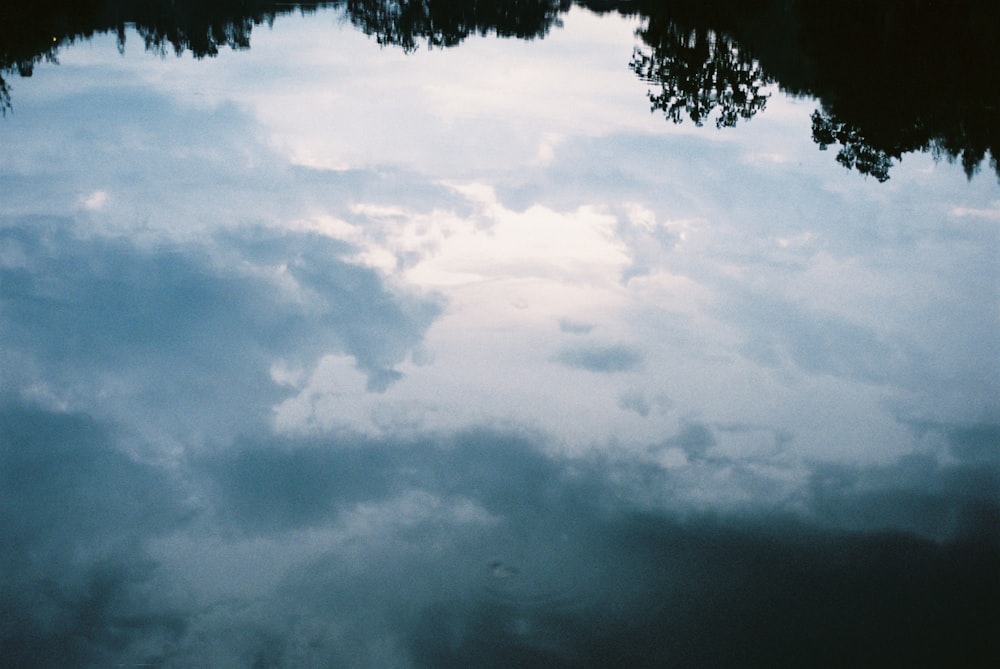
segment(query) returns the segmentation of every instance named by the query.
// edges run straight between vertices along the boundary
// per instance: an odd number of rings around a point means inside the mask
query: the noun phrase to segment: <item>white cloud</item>
[[[109,197],[105,191],[98,190],[93,192],[88,195],[81,198],[80,202],[84,209],[91,211],[96,211],[102,209],[108,201]]]
[[[978,218],[994,221],[1000,221],[1000,203],[996,203],[993,207],[987,208],[979,208],[959,206],[953,208],[950,212],[952,216],[963,218],[965,217]]]

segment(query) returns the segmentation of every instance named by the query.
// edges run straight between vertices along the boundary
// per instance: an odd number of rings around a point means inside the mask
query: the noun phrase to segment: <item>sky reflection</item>
[[[628,68],[637,21],[573,8],[543,41],[470,38],[458,49],[405,52],[378,46],[331,11],[281,19],[254,34],[253,50],[202,61],[146,54],[130,32],[123,57],[111,35],[78,44],[16,84],[17,106],[0,124],[0,378],[0,527],[4,653],[17,666],[92,666],[130,661],[163,666],[804,666],[876,666],[927,657],[969,667],[996,656],[1000,495],[1000,188],[926,155],[906,155],[887,184],[844,170],[815,148],[809,134],[812,103],[771,90],[766,110],[750,123],[723,130],[668,124],[645,105],[645,86]]]

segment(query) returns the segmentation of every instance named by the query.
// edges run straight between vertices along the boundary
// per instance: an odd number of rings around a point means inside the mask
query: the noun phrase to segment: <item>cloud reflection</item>
[[[603,373],[624,372],[634,370],[640,367],[642,360],[641,354],[633,348],[624,345],[596,346],[563,350],[556,358],[559,362],[568,366],[594,372]]]
[[[848,178],[787,138],[798,104],[774,94],[751,135],[701,137],[638,123],[597,99],[498,129],[486,96],[429,135],[396,125],[385,138],[356,131],[386,121],[364,113],[383,106],[399,76],[421,90],[442,90],[434,67],[397,73],[355,108],[321,91],[358,92],[348,81],[278,78],[273,87],[214,86],[247,65],[221,71],[183,60],[150,65],[124,89],[77,90],[116,66],[95,57],[98,64],[55,103],[25,88],[18,104],[39,114],[1,129],[13,149],[3,171],[0,235],[0,637],[6,663],[22,667],[152,664],[159,667],[224,666],[461,667],[975,665],[996,657],[1000,504],[995,283],[994,189],[933,173],[931,162],[899,166],[886,190]],[[394,59],[327,44],[305,56],[313,70],[366,57],[377,70]],[[302,116],[342,108],[346,122],[298,123]],[[577,12],[585,45],[600,25]],[[436,100],[419,118],[438,116],[455,98]],[[538,69],[533,51],[516,54],[521,70]],[[449,151],[473,135],[482,153]],[[188,73],[212,102],[193,103]],[[259,54],[298,38],[290,28]],[[593,106],[602,112],[570,123],[566,117]],[[450,67],[474,71],[450,54],[436,54]],[[754,162],[764,152],[795,160]]]
[[[878,470],[844,467],[817,467],[806,495],[790,497],[791,507],[751,502],[723,515],[687,502],[675,491],[703,487],[706,474],[735,464],[667,470],[652,464],[546,456],[545,436],[483,429],[405,439],[372,439],[340,432],[315,438],[241,438],[222,451],[170,466],[143,464],[120,452],[120,440],[89,418],[6,402],[2,437],[5,563],[20,575],[5,582],[4,646],[20,666],[81,666],[114,659],[182,667],[200,658],[235,665],[301,666],[320,662],[355,668],[389,660],[395,666],[465,666],[474,660],[488,666],[598,666],[625,661],[631,666],[697,666],[752,657],[766,664],[793,666],[830,652],[835,665],[859,652],[878,661],[956,661],[967,667],[989,654],[1000,582],[990,566],[1000,557],[994,526],[1000,512],[995,468],[978,464],[942,466],[928,459],[906,461]],[[704,427],[692,426],[668,442],[697,455],[712,445]],[[66,506],[54,505],[48,494],[57,493]]]
[[[126,240],[82,233],[72,222],[55,219],[15,219],[0,228],[0,238],[7,260],[0,269],[4,290],[3,312],[7,325],[1,333],[7,379],[54,404],[96,411],[129,420],[138,414],[142,428],[174,435],[226,435],[262,420],[270,406],[285,393],[268,376],[274,362],[309,368],[326,352],[349,354],[372,390],[383,390],[400,375],[392,367],[405,359],[439,309],[434,300],[390,292],[376,273],[342,259],[350,249],[339,242],[313,234],[264,232],[197,245],[142,248]]]

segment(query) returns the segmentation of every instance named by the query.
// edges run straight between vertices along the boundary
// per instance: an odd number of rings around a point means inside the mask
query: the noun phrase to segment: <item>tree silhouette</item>
[[[773,82],[790,94],[819,98],[819,107],[813,115],[813,138],[822,150],[837,145],[836,160],[844,166],[882,181],[888,180],[891,166],[908,152],[925,151],[961,165],[970,179],[987,159],[1000,176],[997,141],[1000,124],[1000,51],[994,44],[1000,32],[1000,6],[993,0],[840,0],[835,6],[806,0],[676,0],[670,3],[639,0],[617,8],[622,13],[639,15],[648,23],[637,33],[645,45],[635,51],[631,65],[638,76],[654,86],[648,95],[653,107],[675,123],[687,117],[700,126],[710,114],[716,114],[716,126],[723,127],[752,117],[766,106],[762,86]],[[605,0],[584,0],[603,12],[615,9]]]
[[[10,108],[10,87],[3,75],[31,76],[35,65],[44,61],[56,61],[59,49],[79,40],[92,38],[93,34],[115,32],[119,37],[120,48],[124,46],[126,25],[133,25],[149,50],[165,53],[169,48],[179,54],[189,50],[195,57],[214,56],[224,45],[237,50],[248,48],[252,26],[273,22],[276,15],[296,11],[313,11],[319,6],[335,4],[316,2],[278,2],[271,0],[38,0],[0,3],[0,112]]]
[[[493,34],[503,37],[530,39],[543,36],[554,26],[559,25],[559,16],[570,8],[573,0],[346,0],[345,9],[350,22],[366,34],[374,37],[379,44],[397,46],[410,53],[422,43],[429,48],[440,48],[456,46],[470,36]]]
[[[21,77],[31,76],[35,65],[44,61],[55,61],[58,48],[61,44],[92,36],[99,29],[94,27],[94,19],[102,0],[82,0],[75,2],[68,0],[40,0],[36,3],[19,2],[0,4],[0,113],[6,113],[11,104],[11,88],[4,75],[15,74]]]
[[[741,119],[749,119],[765,108],[768,95],[761,91],[767,82],[762,68],[747,56],[731,36],[709,29],[684,27],[676,23],[659,24],[651,20],[639,34],[650,50],[636,47],[629,67],[642,79],[660,89],[647,92],[652,109],[662,111],[669,120],[679,124],[686,116],[699,127],[714,114],[716,127],[733,127]]]
[[[841,144],[841,149],[837,152],[836,161],[848,168],[852,168],[863,174],[872,176],[880,182],[888,180],[892,159],[884,150],[876,148],[867,143],[859,130],[839,120],[834,116],[817,110],[812,113],[812,126],[813,138],[822,150],[826,150],[830,145]]]
[[[792,86],[779,67],[771,70],[790,91],[819,97],[822,107],[813,114],[813,138],[821,148],[839,143],[838,162],[883,181],[889,177],[889,167],[906,153],[924,151],[960,164],[970,179],[988,158],[998,176],[998,129],[1000,125],[1000,52],[994,43],[1000,32],[1000,11],[993,0],[883,0],[877,3],[859,0],[842,0],[839,12],[824,11],[818,3],[800,2],[791,3],[798,29],[797,46],[812,75]]]
[[[455,47],[473,34],[530,39],[543,37],[575,2],[595,12],[613,12],[638,17],[642,24],[629,67],[650,86],[647,97],[652,108],[676,124],[686,119],[699,126],[713,118],[717,127],[730,127],[765,110],[768,84],[774,83],[787,93],[818,98],[811,135],[821,149],[837,146],[837,162],[880,181],[888,179],[892,164],[909,152],[924,151],[961,165],[970,179],[988,160],[1000,178],[1000,50],[994,44],[1000,32],[1000,7],[995,0],[839,0],[836,6],[811,0],[447,0],[333,0],[329,2],[282,2],[271,0],[26,0],[0,3],[0,113],[11,107],[11,86],[4,76],[30,76],[36,63],[57,58],[59,48],[98,33],[115,32],[123,46],[127,25],[135,27],[147,49],[165,54],[189,52],[198,58],[214,56],[221,48],[248,49],[253,28],[292,11],[309,12],[322,7],[341,7],[348,21],[380,43],[404,49]]]
[[[335,0],[327,2],[280,2],[276,0],[43,0],[0,4],[0,112],[10,107],[10,87],[3,77],[4,73],[30,77],[34,65],[44,60],[55,60],[59,48],[76,40],[90,38],[96,33],[115,32],[123,49],[127,25],[135,27],[147,50],[164,54],[189,52],[198,58],[215,56],[223,48],[248,49],[253,27],[272,23],[278,15],[294,12],[312,12],[322,7],[342,7],[350,23],[383,44],[402,47],[404,51],[414,51],[421,42],[430,47],[452,47],[474,34],[530,39],[543,36],[559,22],[559,16],[570,8],[573,0]]]

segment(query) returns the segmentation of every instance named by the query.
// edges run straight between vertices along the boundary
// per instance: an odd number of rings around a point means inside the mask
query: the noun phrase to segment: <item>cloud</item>
[[[765,365],[779,365],[789,360],[807,372],[844,376],[868,382],[886,382],[892,374],[898,372],[891,364],[902,356],[890,342],[879,337],[876,331],[836,315],[811,310],[774,295],[761,295],[734,297],[734,292],[745,292],[735,288],[715,309],[719,316],[737,321],[745,326],[748,337],[743,349],[745,355]]]
[[[852,530],[892,530],[909,532],[938,541],[984,541],[997,546],[1000,536],[994,531],[1000,519],[1000,470],[995,463],[963,463],[942,467],[936,459],[925,455],[910,455],[888,465],[868,468],[828,463],[813,466],[808,485],[809,507],[821,522]]]
[[[383,662],[396,666],[726,666],[732,658],[772,666],[930,661],[968,663],[1000,655],[993,634],[1000,583],[994,567],[1000,551],[995,529],[1000,513],[996,466],[980,461],[950,465],[908,458],[882,468],[816,465],[808,482],[778,505],[760,496],[728,509],[685,496],[735,464],[707,458],[668,470],[649,460],[552,456],[548,436],[487,428],[376,438],[335,432],[313,437],[254,436],[162,467],[126,456],[115,430],[84,415],[47,410],[5,396],[0,424],[0,532],[5,542],[1,639],[20,667],[132,662],[174,667],[211,663],[288,667],[315,664],[361,667]],[[693,422],[666,442],[697,454],[711,445],[711,428]]]
[[[311,525],[327,523],[340,505],[347,502],[359,503],[381,498],[394,486],[392,466],[383,448],[364,448],[362,444],[301,444],[293,447],[274,440],[252,442],[248,440],[197,462],[197,468],[209,477],[210,487],[217,492],[216,511],[232,522],[253,531],[284,532]]]
[[[643,417],[648,416],[652,406],[642,393],[635,391],[631,391],[624,394],[619,397],[618,406],[623,409],[633,411]]]
[[[170,640],[182,632],[185,619],[167,602],[148,593],[156,570],[144,550],[147,540],[183,525],[189,511],[177,484],[167,472],[129,457],[118,447],[120,438],[108,427],[82,414],[53,412],[23,403],[7,395],[0,397],[0,539],[5,547],[0,558],[0,639],[4,663],[20,667],[85,666],[88,661],[109,661],[156,641]]]
[[[267,418],[269,407],[287,392],[269,378],[274,363],[309,368],[325,353],[338,352],[349,354],[368,379],[370,390],[382,391],[401,375],[394,368],[418,342],[440,309],[436,300],[390,289],[375,271],[343,260],[350,248],[337,241],[309,232],[260,232],[237,240],[223,236],[196,244],[140,246],[115,238],[83,234],[69,221],[38,218],[9,221],[0,228],[0,243],[17,262],[0,267],[5,294],[1,310],[6,326],[0,334],[7,375],[23,388],[42,387],[58,401],[95,410],[117,408],[119,417],[141,413],[144,424],[180,434],[174,426],[186,424],[199,433],[222,430],[225,435]]]
[[[74,553],[76,540],[90,546],[86,551],[127,548],[132,538],[161,528],[178,512],[169,502],[172,496],[170,485],[155,468],[131,459],[116,447],[117,436],[108,427],[82,414],[49,412],[4,395],[0,408],[0,450],[4,461],[0,473],[3,483],[5,559],[25,559],[35,553],[59,556]],[[17,547],[27,550],[22,556]]]
[[[689,423],[684,425],[679,433],[665,440],[664,446],[670,448],[678,448],[684,451],[688,458],[699,458],[704,457],[707,451],[717,443],[709,427],[698,423]]]
[[[93,211],[101,209],[105,205],[108,200],[108,196],[106,192],[98,190],[100,191],[95,191],[85,197],[81,198],[81,203],[84,209]]]
[[[414,632],[414,651],[421,665],[441,667],[481,666],[572,667],[628,666],[839,666],[852,663],[937,662],[974,666],[983,657],[996,657],[996,644],[989,641],[984,607],[996,596],[997,578],[991,578],[984,594],[957,567],[973,568],[983,555],[942,549],[935,544],[887,534],[856,536],[834,533],[819,534],[794,524],[761,526],[750,523],[738,526],[702,519],[681,523],[668,519],[637,516],[616,519],[616,527],[604,527],[623,549],[603,558],[620,560],[608,577],[641,585],[646,595],[633,592],[632,611],[641,610],[644,615],[625,618],[596,604],[583,615],[569,602],[566,607],[499,604],[486,598],[457,608],[439,606],[420,620]]]
[[[950,453],[963,462],[972,463],[985,463],[1000,464],[1000,424],[994,423],[977,423],[973,424],[947,425],[942,426],[950,447]]]
[[[581,335],[588,334],[593,330],[594,326],[591,324],[563,318],[559,320],[559,328],[561,332],[569,334],[577,334]]]
[[[389,503],[383,507],[390,517],[412,518],[389,533],[369,532],[354,539],[349,554],[340,548],[296,570],[279,590],[287,627],[276,635],[283,640],[301,639],[312,629],[313,647],[296,642],[273,648],[276,665],[283,666],[332,657],[348,666],[360,666],[388,652],[400,666],[599,666],[728,665],[730,657],[770,666],[877,661],[968,661],[998,654],[989,632],[996,616],[987,612],[1000,593],[1000,579],[987,567],[1000,553],[990,528],[980,526],[977,533],[937,540],[885,526],[858,526],[758,506],[724,514],[633,506],[621,500],[621,480],[607,463],[551,460],[537,454],[538,444],[492,432],[461,434],[439,446],[395,445],[410,486],[421,480],[426,492],[412,498],[429,509],[445,490],[487,510],[494,522],[465,524],[430,522],[434,516]],[[922,502],[912,496],[927,485],[924,479],[892,484],[887,470],[881,497],[852,508],[850,515],[860,517],[887,503],[919,515]],[[958,473],[940,468],[927,474],[942,480]],[[671,473],[660,484],[670,486]]]
[[[556,357],[557,361],[569,367],[600,373],[628,372],[639,368],[643,360],[642,354],[635,348],[625,345],[594,345],[562,350]]]
[[[952,216],[959,217],[967,217],[980,218],[992,221],[1000,221],[1000,206],[995,206],[991,208],[980,208],[982,209],[963,207],[956,207],[950,212]]]

